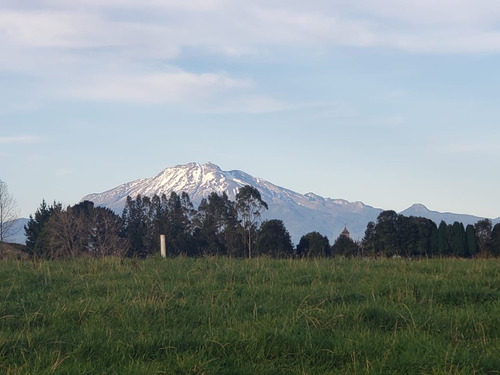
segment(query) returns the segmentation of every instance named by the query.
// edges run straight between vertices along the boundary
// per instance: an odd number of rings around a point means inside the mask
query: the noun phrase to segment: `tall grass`
[[[293,260],[206,258],[189,258],[134,260],[80,258],[66,261],[33,262],[10,260],[0,261],[0,373],[13,374],[140,374],[449,374],[500,373],[500,263],[496,260],[421,260],[417,261],[344,259]]]

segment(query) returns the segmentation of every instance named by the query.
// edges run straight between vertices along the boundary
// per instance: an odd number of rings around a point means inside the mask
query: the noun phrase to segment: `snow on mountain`
[[[263,200],[269,205],[269,210],[264,213],[264,219],[282,219],[291,235],[293,242],[297,243],[302,235],[312,231],[317,231],[329,237],[332,243],[347,225],[354,239],[362,239],[368,222],[375,219],[382,210],[367,206],[360,202],[350,202],[340,199],[323,198],[312,193],[302,194],[275,185],[263,179],[253,177],[246,173],[238,170],[228,171],[221,170],[217,165],[210,163],[200,164],[196,162],[167,168],[156,176],[151,178],[146,178],[126,183],[115,188],[101,193],[87,195],[82,200],[92,201],[97,205],[107,207],[118,213],[122,212],[127,196],[134,198],[138,195],[149,196],[165,194],[168,196],[172,191],[188,193],[195,207],[212,192],[222,193],[226,192],[231,200],[235,200],[235,196],[240,188],[245,185],[251,185],[259,190]]]
[[[366,205],[361,202],[351,202],[341,199],[324,198],[313,193],[301,194],[273,184],[263,179],[253,177],[245,172],[236,170],[224,171],[213,163],[190,163],[167,168],[156,176],[129,182],[102,193],[86,195],[82,200],[92,201],[97,205],[107,207],[121,214],[128,195],[134,198],[139,194],[143,196],[168,195],[173,191],[179,193],[184,192],[188,193],[195,207],[212,192],[222,193],[226,192],[231,200],[235,200],[238,190],[245,185],[250,185],[258,189],[270,209],[263,214],[263,219],[282,219],[289,231],[294,243],[298,243],[301,236],[312,231],[316,231],[329,237],[332,244],[346,226],[355,240],[362,240],[368,221],[375,221],[383,210]],[[421,204],[416,204],[400,213],[406,216],[419,216],[429,218],[438,224],[443,220],[450,225],[457,220],[465,225],[475,223],[482,218],[473,216],[432,211]],[[500,222],[499,218],[493,220],[493,224]]]

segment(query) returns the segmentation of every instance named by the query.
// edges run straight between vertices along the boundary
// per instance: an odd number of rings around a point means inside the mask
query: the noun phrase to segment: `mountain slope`
[[[134,198],[138,195],[149,196],[165,194],[168,196],[172,191],[179,193],[184,191],[188,193],[195,206],[212,192],[222,193],[226,192],[231,200],[235,200],[235,196],[240,188],[245,185],[251,185],[259,190],[263,199],[269,205],[269,210],[265,212],[264,218],[283,220],[292,237],[293,243],[298,243],[302,235],[312,231],[317,231],[324,235],[328,236],[332,244],[346,225],[353,239],[362,240],[368,221],[376,221],[378,216],[383,210],[366,205],[361,202],[350,202],[345,200],[325,198],[312,193],[302,194],[275,185],[263,179],[253,177],[246,173],[238,170],[226,171],[221,170],[217,165],[210,163],[200,164],[196,162],[167,168],[154,177],[141,179],[123,184],[106,192],[87,195],[82,200],[91,200],[97,205],[107,207],[121,215],[127,196]],[[458,221],[466,224],[475,224],[482,217],[432,211],[421,204],[416,204],[400,213],[406,216],[419,216],[428,218],[439,224],[443,220],[449,224]],[[500,222],[500,218],[493,220],[493,224]]]
[[[414,216],[425,217],[433,221],[438,225],[442,221],[452,225],[455,221],[463,223],[465,227],[470,224],[473,225],[483,218],[470,215],[462,214],[458,214],[447,212],[442,213],[440,212],[430,210],[422,204],[415,204],[400,213],[406,216]],[[494,223],[498,221],[498,218],[492,221]]]
[[[240,187],[250,184],[259,190],[263,199],[269,205],[269,210],[264,214],[264,218],[271,218],[283,220],[292,237],[293,242],[297,243],[301,236],[311,231],[317,231],[328,236],[332,243],[347,225],[353,238],[358,239],[362,238],[368,222],[375,219],[382,210],[367,206],[360,202],[349,202],[345,200],[325,198],[316,195],[312,193],[302,194],[280,187],[262,179],[253,177],[246,173],[238,170],[224,171],[214,164],[191,163],[168,168],[152,178],[141,179],[127,183],[102,193],[86,195],[82,200],[92,201],[97,205],[107,207],[120,214],[123,209],[128,195],[134,198],[139,194],[145,196],[159,195],[164,194],[169,195],[171,191],[179,192],[186,191],[196,207],[202,199],[214,191],[221,194],[225,191],[233,201]]]
[[[28,223],[29,219],[25,218],[21,218],[14,220],[14,223],[10,229],[6,234],[5,239],[8,242],[20,244],[25,244],[26,240],[25,229],[24,231],[24,226]]]

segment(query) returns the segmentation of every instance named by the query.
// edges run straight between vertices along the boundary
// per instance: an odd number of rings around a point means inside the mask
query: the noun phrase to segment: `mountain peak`
[[[420,213],[421,212],[423,213],[431,211],[426,207],[426,206],[420,203],[415,203],[417,204],[414,204],[409,208],[406,210],[411,210],[412,212],[416,212]]]
[[[102,193],[88,195],[81,199],[92,201],[95,205],[109,208],[121,215],[127,196],[134,198],[138,195],[147,196],[186,192],[195,206],[214,192],[221,194],[225,191],[233,202],[241,186],[250,185],[258,189],[270,209],[263,214],[263,219],[281,219],[289,231],[293,241],[297,243],[302,235],[316,230],[326,236],[333,242],[347,225],[353,239],[359,239],[363,237],[368,221],[375,221],[382,210],[365,205],[361,202],[351,202],[341,199],[324,198],[313,193],[301,194],[273,184],[263,179],[256,178],[240,170],[224,171],[217,165],[209,162],[203,164],[192,162],[167,168],[154,177],[132,181]],[[432,211],[419,202],[401,213],[406,216],[415,216],[426,217],[438,223],[442,220],[448,223],[458,221],[466,224],[478,222],[479,218],[468,215],[462,215]]]
[[[202,164],[195,162],[185,164],[166,168],[155,177],[142,179],[123,184],[113,189],[101,193],[87,195],[81,200],[88,200],[99,206],[107,207],[120,214],[125,204],[127,197],[162,195],[168,195],[172,192],[186,192],[189,196],[195,207],[213,192],[220,194],[227,192],[229,199],[234,201],[240,188],[246,185],[252,186],[259,190],[263,199],[269,206],[269,210],[263,215],[263,219],[281,219],[289,231],[294,242],[298,241],[302,235],[312,231],[318,231],[326,235],[333,241],[344,228],[344,224],[348,225],[354,238],[361,238],[367,223],[376,219],[381,210],[341,200],[327,199],[312,193],[304,195],[273,184],[263,179],[254,177],[240,170],[223,171],[220,167],[213,163],[209,162]]]

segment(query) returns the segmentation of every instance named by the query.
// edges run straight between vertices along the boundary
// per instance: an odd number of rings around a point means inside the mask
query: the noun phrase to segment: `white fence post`
[[[166,258],[166,244],[165,235],[161,234],[163,235],[160,235],[161,253],[162,258]]]

